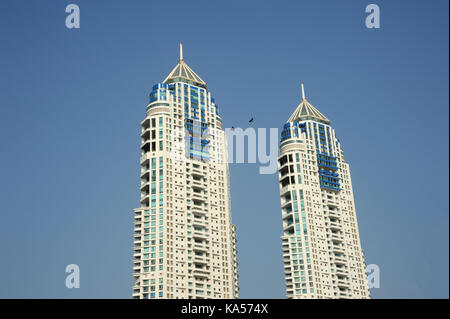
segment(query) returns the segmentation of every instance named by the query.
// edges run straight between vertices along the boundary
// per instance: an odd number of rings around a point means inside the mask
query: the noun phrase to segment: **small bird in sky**
[[[249,123],[252,123],[254,120],[253,116],[249,121]]]
[[[231,128],[233,131],[235,127],[233,126]]]

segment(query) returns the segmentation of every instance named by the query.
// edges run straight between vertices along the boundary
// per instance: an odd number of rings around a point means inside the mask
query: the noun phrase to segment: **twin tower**
[[[227,160],[227,147],[224,129],[217,105],[206,84],[184,61],[181,43],[179,62],[163,82],[153,86],[145,118],[141,123],[140,207],[134,210],[133,298],[155,299],[200,298],[231,299],[239,296],[235,227],[232,223],[231,216],[229,170]],[[282,129],[278,165],[283,231],[281,239],[287,298],[369,298],[365,263],[359,236],[349,166],[345,160],[341,145],[328,119],[309,103],[305,96],[302,83],[302,100]]]

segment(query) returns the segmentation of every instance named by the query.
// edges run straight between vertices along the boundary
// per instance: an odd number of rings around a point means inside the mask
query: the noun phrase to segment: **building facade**
[[[281,135],[278,163],[279,182],[283,224],[282,247],[286,289],[287,298],[370,298],[365,267],[364,256],[360,242],[349,165],[345,160],[341,144],[330,124],[329,120],[306,100],[302,82],[302,100],[283,127]]]
[[[183,58],[182,46],[180,43],[180,58],[178,63],[164,81],[153,86],[145,118],[141,123],[141,165],[140,207],[134,210],[134,275],[133,298],[155,299],[168,298],[238,298],[238,283],[235,228],[231,221],[230,195],[226,140],[218,107],[206,84],[185,62]]]

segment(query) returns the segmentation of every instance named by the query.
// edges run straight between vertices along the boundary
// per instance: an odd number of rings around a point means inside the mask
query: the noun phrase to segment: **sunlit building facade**
[[[153,86],[145,118],[141,123],[141,160],[140,207],[134,210],[134,275],[133,298],[155,299],[168,298],[238,298],[238,283],[235,227],[231,221],[231,214],[226,139],[217,105],[206,84],[184,61],[182,47],[180,43],[180,58],[178,63],[163,82]]]
[[[278,167],[283,229],[282,248],[287,298],[306,298],[310,299],[333,298],[370,298],[365,269],[364,256],[360,242],[349,165],[345,160],[341,144],[327,118],[307,101],[302,82],[302,100],[283,127],[280,144]]]

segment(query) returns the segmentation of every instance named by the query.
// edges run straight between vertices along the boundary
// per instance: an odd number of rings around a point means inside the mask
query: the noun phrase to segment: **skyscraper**
[[[238,298],[238,285],[235,226],[231,223],[231,214],[226,139],[217,105],[206,84],[184,61],[182,47],[180,43],[180,58],[178,63],[163,82],[153,86],[145,118],[141,123],[141,165],[140,207],[134,210],[135,215],[134,238],[134,275],[133,298]]]
[[[352,188],[349,165],[345,160],[341,144],[327,118],[307,101],[302,84],[302,100],[283,127],[280,143],[279,162],[279,181],[283,226],[282,247],[287,298],[370,298],[366,276],[364,256],[361,248]]]

